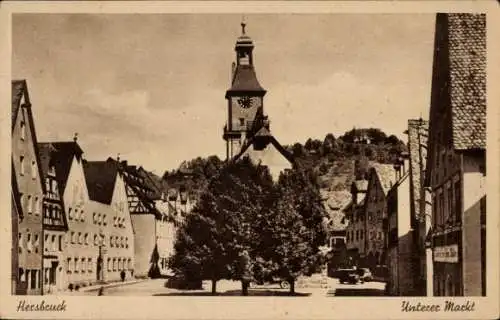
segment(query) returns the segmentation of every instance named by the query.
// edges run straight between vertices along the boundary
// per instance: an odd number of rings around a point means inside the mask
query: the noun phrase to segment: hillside
[[[294,157],[299,164],[307,170],[312,170],[316,175],[318,184],[322,190],[339,191],[348,189],[355,177],[364,175],[369,162],[388,163],[393,163],[402,151],[406,150],[406,144],[393,135],[388,136],[379,129],[372,128],[353,129],[336,138],[331,134],[327,134],[323,140],[315,139],[308,139],[304,144],[296,143],[292,145],[284,146]],[[163,177],[171,187],[186,186],[192,196],[196,196],[207,184],[210,178],[214,176],[224,162],[216,156],[212,156],[205,158],[198,158],[183,162],[177,170],[166,171]],[[360,169],[355,173],[355,167]]]

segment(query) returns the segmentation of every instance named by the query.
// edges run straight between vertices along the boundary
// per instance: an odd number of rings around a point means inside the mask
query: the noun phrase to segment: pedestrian
[[[103,296],[103,287],[102,285],[99,289],[98,294],[98,296]]]
[[[123,269],[120,273],[121,281],[124,282],[125,278],[125,272]]]

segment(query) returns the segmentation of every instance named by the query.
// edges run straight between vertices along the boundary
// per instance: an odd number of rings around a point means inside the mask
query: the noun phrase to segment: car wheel
[[[287,281],[281,281],[280,283],[280,287],[283,289],[289,289],[290,287],[290,283]]]

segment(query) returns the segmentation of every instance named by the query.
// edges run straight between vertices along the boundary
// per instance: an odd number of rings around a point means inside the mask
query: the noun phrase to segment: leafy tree
[[[259,233],[252,229],[253,223],[267,204],[263,202],[266,194],[266,189],[272,188],[272,179],[266,167],[256,166],[246,157],[240,161],[227,163],[210,182],[208,186],[202,194],[193,211],[179,231],[175,245],[175,252],[169,263],[175,271],[188,277],[197,274],[204,279],[212,280],[212,293],[216,293],[216,282],[221,279],[242,280],[242,294],[247,293],[248,284],[250,280],[246,271],[241,266],[241,256],[246,252],[251,257]]]
[[[300,275],[313,273],[323,261],[318,247],[325,243],[326,235],[326,229],[322,223],[327,216],[322,205],[318,189],[315,183],[313,175],[297,168],[284,173],[280,176],[272,197],[273,203],[269,210],[262,212],[265,216],[256,223],[261,233],[258,259],[266,263],[261,263],[261,268],[265,270],[272,275],[288,280],[290,284],[290,292],[294,294],[295,286],[295,281]]]

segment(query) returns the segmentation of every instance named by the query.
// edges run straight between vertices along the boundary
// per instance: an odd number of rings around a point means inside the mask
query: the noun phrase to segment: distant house
[[[41,170],[33,114],[26,81],[22,80],[12,81],[12,122],[11,139],[13,172],[15,176],[12,182],[14,193],[19,197],[18,201],[21,206],[17,212],[18,224],[17,228],[18,246],[16,250],[18,267],[17,273],[16,294],[25,295],[38,295],[43,294],[43,286],[42,277],[43,273],[42,240],[43,235],[42,226],[43,221],[42,212],[42,204],[44,193],[44,186],[41,176]]]
[[[397,178],[393,165],[374,163],[370,169],[365,201],[365,236],[366,264],[371,268],[381,265],[385,265],[387,249],[387,241],[386,237],[387,229],[387,218],[386,197],[388,192],[395,182]]]
[[[365,232],[366,228],[365,221],[365,198],[368,185],[368,181],[364,179],[362,180],[357,180],[352,182],[350,191],[351,195],[351,202],[347,205],[346,212],[346,217],[348,224],[346,231],[346,238],[349,262],[355,265],[365,265],[366,254],[365,237]]]
[[[135,233],[134,239],[135,257],[135,275],[139,277],[152,276],[157,276],[156,269],[160,273],[168,273],[167,259],[173,250],[173,240],[175,233],[173,225],[173,219],[168,210],[163,210],[160,204],[162,192],[157,180],[141,167],[130,165],[126,161],[109,158],[108,161],[117,163],[122,174],[125,182],[132,223]],[[156,251],[158,254],[158,261],[155,267],[152,262]]]
[[[428,151],[424,185],[432,190],[432,232],[430,238],[432,243],[433,259],[433,290],[435,296],[486,296],[486,280],[486,14],[456,14],[437,14],[431,96]]]

